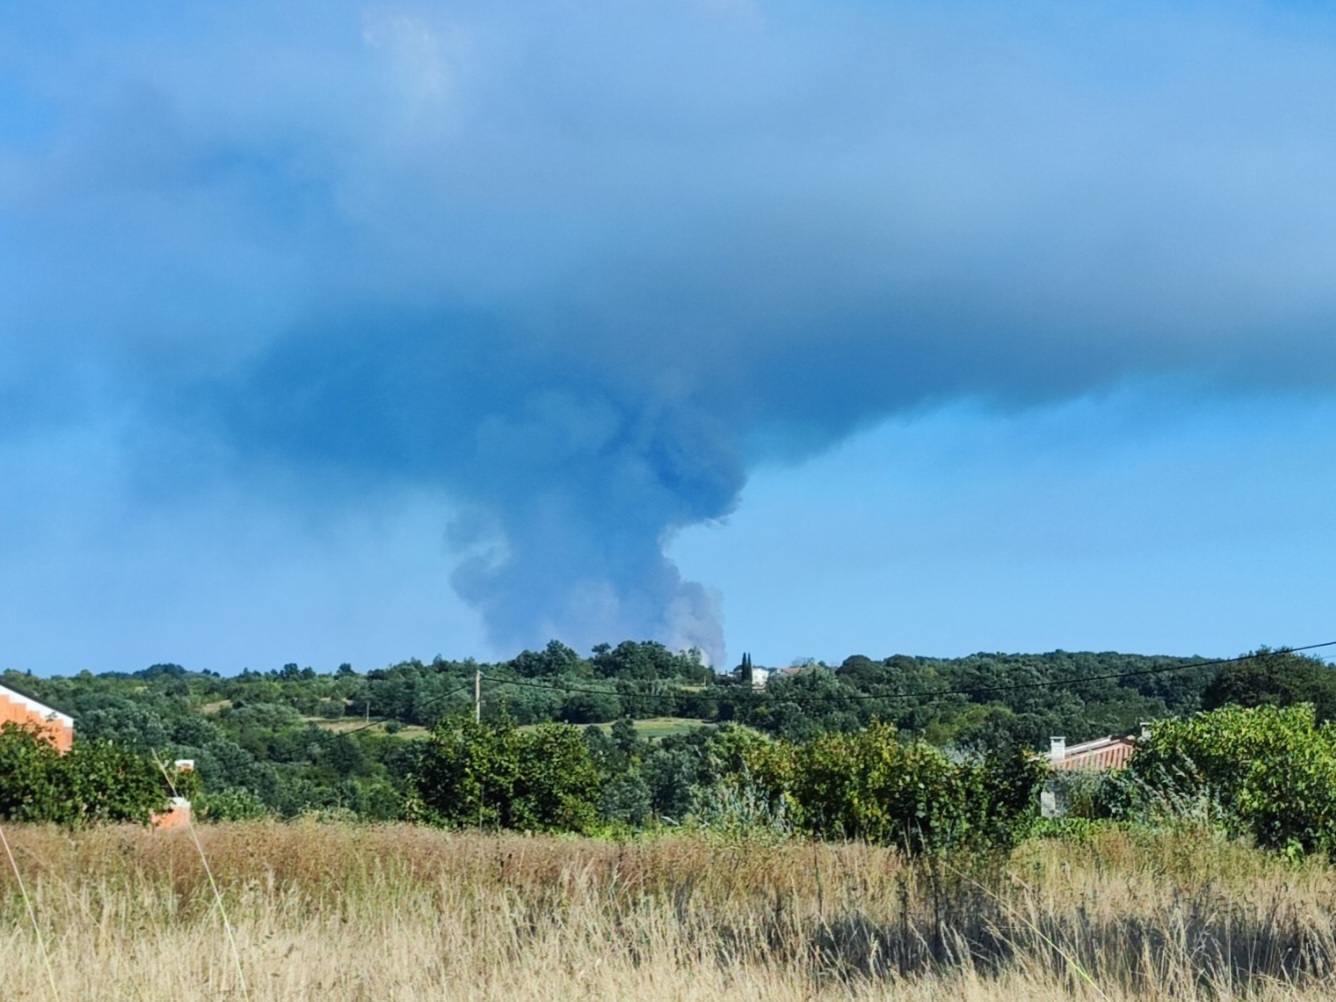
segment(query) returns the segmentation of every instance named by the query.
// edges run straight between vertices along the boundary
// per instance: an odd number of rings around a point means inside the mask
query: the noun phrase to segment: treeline
[[[475,673],[482,670],[486,680],[485,712],[494,720],[508,719],[522,725],[556,721],[574,724],[608,723],[627,716],[636,719],[666,716],[713,719],[717,716],[716,674],[695,652],[673,652],[661,644],[650,642],[596,645],[588,659],[556,640],[540,651],[525,651],[508,662],[483,665],[473,661],[455,662],[438,658],[427,665],[415,660],[367,673],[365,686],[348,702],[347,713],[427,727],[440,719],[472,708]]]
[[[231,677],[162,663],[134,673],[105,673],[46,678],[10,671],[0,674],[0,683],[74,716],[79,744],[105,741],[142,756],[194,759],[203,785],[196,802],[202,817],[239,818],[271,814],[286,818],[316,811],[386,821],[401,817],[420,747],[399,732],[472,710],[475,673],[486,673],[486,718],[528,724],[552,721],[580,723],[687,713],[704,722],[714,716],[711,707],[692,705],[692,694],[706,693],[714,673],[694,652],[679,653],[653,642],[598,645],[587,659],[555,640],[540,651],[527,651],[496,665],[437,658],[427,664],[415,659],[362,674],[345,663],[329,674],[291,663],[267,672],[245,670]]]
[[[196,798],[201,816],[231,819],[263,814],[291,817],[315,811],[384,821],[411,814],[424,739],[436,722],[472,716],[475,679],[482,674],[482,723],[524,732],[549,722],[578,726],[599,770],[598,817],[634,827],[701,812],[701,790],[714,789],[710,743],[732,724],[798,748],[831,735],[856,735],[878,726],[908,747],[920,743],[945,750],[953,761],[975,761],[1045,747],[1050,734],[1064,734],[1070,741],[1136,730],[1142,721],[1178,716],[1221,702],[1315,702],[1323,719],[1336,707],[1330,673],[1319,661],[1270,651],[1224,670],[1186,658],[1060,652],[1038,655],[980,654],[958,659],[853,656],[834,666],[814,663],[771,676],[763,689],[709,669],[693,652],[674,652],[655,642],[600,645],[584,656],[556,641],[502,663],[417,659],[362,674],[346,664],[327,674],[290,664],[279,669],[226,676],[164,664],[136,672],[44,678],[6,671],[0,682],[74,716],[79,744],[106,742],[136,755],[194,759],[202,787]],[[659,717],[687,718],[700,728],[645,741],[636,723]]]
[[[1135,730],[1141,721],[1194,711],[1218,670],[1211,666],[1194,667],[1202,659],[1059,651],[1040,655],[978,654],[954,660],[896,655],[880,661],[852,655],[833,669],[818,664],[788,675],[772,675],[763,690],[732,687],[720,701],[718,717],[743,723],[776,736],[799,739],[830,731],[852,732],[877,721],[891,723],[902,732],[930,743],[979,754],[1018,747],[1044,748],[1050,735],[1061,734],[1074,741]]]
[[[1126,770],[1050,774],[1046,761],[1031,751],[1015,747],[965,755],[910,739],[888,723],[785,740],[732,724],[648,743],[626,719],[607,732],[552,723],[524,732],[511,723],[476,723],[467,718],[439,722],[422,750],[411,791],[413,817],[444,825],[595,834],[641,827],[651,819],[722,829],[894,845],[912,854],[1007,849],[1037,832],[1064,833],[1063,823],[1044,828],[1038,818],[1040,786],[1070,782],[1066,794],[1072,820],[1151,826],[1202,825],[1297,859],[1314,852],[1336,859],[1336,674],[1320,660],[1282,652],[1263,651],[1217,668],[1199,700],[1207,709],[1150,722]]]
[[[832,667],[818,661],[771,675],[763,688],[743,683],[735,673],[718,675],[689,655],[673,654],[659,645],[627,643],[597,647],[587,660],[554,640],[543,652],[525,652],[510,662],[494,665],[442,661],[405,663],[367,674],[365,688],[352,695],[345,712],[422,726],[472,707],[474,671],[484,672],[484,719],[537,723],[605,724],[623,718],[677,717],[744,724],[777,737],[803,739],[829,731],[853,732],[877,721],[893,723],[899,730],[937,745],[953,745],[968,751],[1044,745],[1050,734],[1063,734],[1073,741],[1135,729],[1141,721],[1195,710],[1216,670],[1193,658],[1058,652],[1039,655],[979,654],[953,660],[896,655],[879,661],[855,655]]]

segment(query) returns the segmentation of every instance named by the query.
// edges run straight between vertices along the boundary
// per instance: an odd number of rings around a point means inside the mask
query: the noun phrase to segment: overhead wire
[[[693,691],[677,683],[672,683],[665,680],[609,680],[613,688],[602,689],[584,686],[574,686],[566,684],[543,682],[527,678],[502,678],[483,673],[483,680],[491,680],[502,685],[513,685],[522,687],[548,689],[569,693],[578,693],[600,695],[644,695],[651,696],[665,694],[670,691],[688,692]],[[628,682],[644,683],[657,688],[646,692],[629,691],[626,687]]]
[[[417,709],[421,709],[442,702],[446,699],[463,691],[474,684],[472,679],[443,693],[425,700]],[[389,721],[377,720],[367,722],[356,727],[339,732],[346,735],[357,733],[372,727],[381,726]]]

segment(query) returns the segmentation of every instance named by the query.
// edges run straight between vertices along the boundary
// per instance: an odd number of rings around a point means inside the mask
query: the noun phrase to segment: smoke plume
[[[145,6],[53,4],[14,15],[0,88],[0,225],[14,248],[0,257],[0,415],[11,438],[90,423],[123,429],[139,483],[187,492],[222,476],[253,484],[258,503],[357,504],[359,495],[428,486],[449,500],[441,517],[462,557],[453,586],[482,612],[498,646],[650,636],[724,655],[717,597],[681,576],[663,552],[674,532],[730,513],[754,464],[801,459],[880,419],[964,396],[1011,408],[1071,397],[1133,379],[1170,377],[1228,393],[1283,384],[1328,392],[1336,375],[1336,241],[1336,40],[1322,13],[1226,5],[1191,10],[1099,4],[1061,13],[1028,1],[1003,11],[969,4],[421,4],[371,9],[337,0],[321,3]],[[303,487],[274,492],[275,470]]]

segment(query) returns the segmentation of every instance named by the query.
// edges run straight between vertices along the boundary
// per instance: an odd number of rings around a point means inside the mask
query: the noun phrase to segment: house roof
[[[55,722],[72,729],[75,721],[69,716],[31,697],[0,684],[0,697],[6,698],[11,704],[16,705],[33,714],[43,719]]]
[[[1109,736],[1078,744],[1067,746],[1061,759],[1056,759],[1050,754],[1050,765],[1055,770],[1102,769],[1115,769],[1124,767],[1136,749],[1135,739],[1123,736]]]

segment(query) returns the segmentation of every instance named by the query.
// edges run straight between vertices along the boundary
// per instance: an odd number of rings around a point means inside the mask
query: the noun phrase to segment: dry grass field
[[[719,843],[685,835],[630,843],[446,833],[418,828],[265,823],[204,828],[198,834],[217,881],[232,936],[189,833],[116,828],[77,833],[11,826],[4,829],[28,894],[21,895],[9,858],[0,858],[0,967],[5,1000],[304,1000],[659,999],[694,1000],[961,999],[1327,999],[1336,988],[1336,872],[1317,862],[1298,867],[1202,836],[1108,834],[1085,844],[1031,843],[1003,867],[973,867],[969,873],[908,866],[894,852],[857,845]]]

